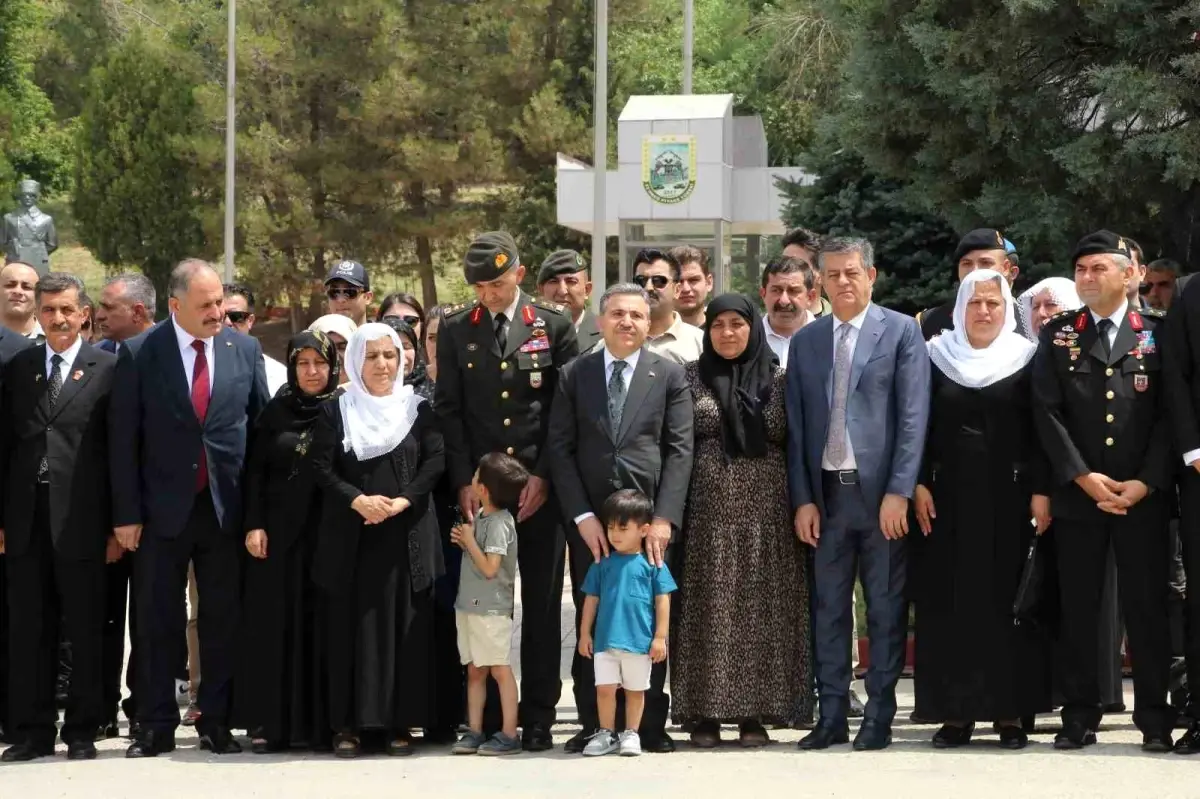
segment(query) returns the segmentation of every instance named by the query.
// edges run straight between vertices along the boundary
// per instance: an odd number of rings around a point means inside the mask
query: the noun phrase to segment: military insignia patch
[[[507,255],[501,252],[502,253],[497,253],[494,259],[494,264],[497,269],[502,269],[507,264],[509,259]]]
[[[541,388],[543,384],[543,377],[541,371],[534,371],[530,373],[530,386],[535,389]]]
[[[1148,376],[1144,374],[1136,374],[1133,380],[1134,389],[1139,392],[1144,392],[1148,390]]]

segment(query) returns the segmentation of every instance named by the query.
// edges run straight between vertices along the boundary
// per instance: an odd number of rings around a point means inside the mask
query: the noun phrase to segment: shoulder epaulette
[[[547,301],[539,297],[536,297],[531,299],[532,304],[542,309],[561,314],[566,314],[567,310],[565,305],[553,303]]]
[[[448,318],[459,314],[476,306],[479,303],[462,303],[446,308],[443,314],[443,318]]]
[[[1147,307],[1138,310],[1144,316],[1148,316],[1159,319],[1165,318],[1165,312],[1159,309]]]
[[[1071,310],[1061,311],[1050,318],[1044,323],[1043,329],[1050,325],[1072,317],[1078,316],[1082,309],[1073,309]]]

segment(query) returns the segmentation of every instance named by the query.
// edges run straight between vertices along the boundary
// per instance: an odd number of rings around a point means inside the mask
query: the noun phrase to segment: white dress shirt
[[[838,341],[843,327],[849,327],[847,343],[849,362],[852,366],[858,337],[867,314],[873,304],[869,303],[862,312],[848,322],[843,322],[834,317],[833,322],[833,359],[836,363]],[[847,417],[845,437],[845,458],[841,463],[835,464],[830,461],[827,452],[823,453],[822,460],[822,469],[827,471],[844,470],[857,470],[857,465],[851,440],[849,418]],[[831,370],[829,389],[830,408],[832,412],[832,406],[834,387],[834,377]],[[848,414],[849,397],[847,397],[847,412]]]
[[[213,388],[215,375],[214,338],[197,339],[180,327],[173,315],[171,319],[176,336],[184,368],[187,394],[191,397],[193,377],[197,354],[193,346],[193,342],[198,340],[203,342],[207,364],[210,397]]]
[[[1094,311],[1091,311],[1091,316],[1099,331],[1099,323],[1102,319],[1107,318],[1113,323],[1108,333],[1108,343],[1110,351],[1115,342],[1118,331],[1125,318],[1128,307],[1128,302],[1126,299],[1113,314],[1107,317],[1102,317]]]
[[[507,318],[504,327],[505,338],[507,342],[507,335],[510,329],[515,316],[516,316],[522,293],[518,291],[511,305],[506,308],[503,312]],[[496,315],[489,311],[489,317],[493,332],[494,334],[496,328],[495,319]]]
[[[68,349],[61,353],[55,353],[47,342],[45,349],[45,375],[49,382],[52,372],[52,360],[55,355],[60,355],[63,360],[59,366],[61,385],[65,386],[68,378],[68,374],[77,357],[83,342],[82,337],[78,336]]]
[[[641,349],[636,350],[630,355],[623,359],[618,359],[609,351],[605,345],[601,344],[604,356],[605,376],[605,389],[613,376],[613,365],[618,360],[622,360],[627,364],[622,374],[625,383],[627,397],[632,377],[640,357]],[[592,512],[588,512],[575,517],[574,521],[577,525],[584,520],[596,515]]]
[[[788,362],[788,355],[791,339],[794,334],[788,335],[782,335],[776,332],[769,322],[768,317],[764,314],[762,321],[767,343],[779,361],[780,367],[786,370]],[[810,311],[804,309],[805,321],[795,330],[798,330],[813,319]]]

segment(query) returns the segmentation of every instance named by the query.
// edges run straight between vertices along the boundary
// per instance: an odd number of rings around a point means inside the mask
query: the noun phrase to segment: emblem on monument
[[[695,189],[695,171],[696,165],[695,136],[656,135],[643,137],[642,168],[642,182],[647,193],[656,203],[673,204],[685,201]]]

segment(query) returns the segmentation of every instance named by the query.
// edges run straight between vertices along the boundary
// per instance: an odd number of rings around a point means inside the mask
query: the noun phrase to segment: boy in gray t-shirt
[[[519,461],[503,453],[490,453],[482,458],[472,482],[473,493],[480,506],[474,524],[464,523],[452,529],[451,538],[465,553],[455,607],[458,645],[461,661],[467,668],[468,730],[454,747],[455,754],[505,755],[521,752],[521,743],[517,736],[518,699],[516,682],[509,663],[517,561],[517,538],[515,521],[509,509],[517,507],[521,492],[529,478],[529,473]],[[500,689],[503,723],[502,730],[486,741],[481,731],[488,675],[494,677]]]

